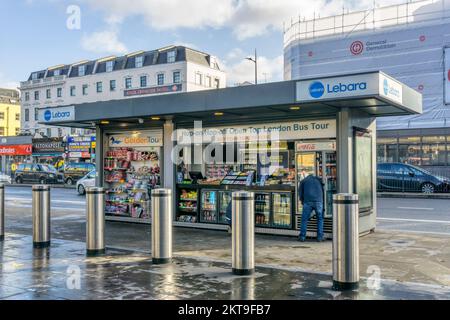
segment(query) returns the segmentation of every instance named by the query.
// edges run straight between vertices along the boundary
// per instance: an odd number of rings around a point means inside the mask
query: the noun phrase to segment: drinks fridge
[[[297,189],[300,182],[309,174],[313,174],[322,179],[324,186],[324,197],[325,209],[324,216],[328,218],[332,216],[332,196],[337,192],[337,179],[336,146],[334,141],[327,141],[325,142],[310,142],[312,143],[298,142],[296,145],[296,161],[297,183]],[[302,210],[302,206],[297,196],[297,213],[301,214]]]
[[[230,217],[231,219],[231,209],[232,193],[227,191],[220,191],[219,194],[219,223],[222,224],[227,224],[229,223],[227,217],[227,211],[229,211],[230,213]]]

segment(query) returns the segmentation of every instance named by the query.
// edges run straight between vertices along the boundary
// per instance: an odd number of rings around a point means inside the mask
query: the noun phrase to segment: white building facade
[[[392,118],[388,117],[377,119],[378,141],[378,162],[401,162],[421,166],[450,176],[450,153],[450,0],[426,0],[407,2],[403,4],[311,20],[301,20],[285,29],[284,40],[284,76],[286,80],[323,77],[346,73],[382,71],[423,94],[423,114],[419,115]]]
[[[82,135],[92,133],[83,129],[59,128],[39,124],[38,114],[40,109],[56,106],[114,100],[160,94],[166,94],[222,88],[226,87],[226,74],[220,68],[215,57],[202,52],[181,46],[172,46],[156,50],[136,52],[122,57],[113,56],[91,61],[83,61],[68,65],[60,65],[32,73],[27,81],[21,83],[20,87],[21,95],[21,124],[22,132],[33,135],[38,134],[49,137],[59,137],[73,135]]]

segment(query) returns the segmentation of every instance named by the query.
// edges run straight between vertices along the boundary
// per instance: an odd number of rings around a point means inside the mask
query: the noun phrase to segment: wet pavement
[[[8,233],[5,242],[0,243],[0,299],[17,300],[66,300],[101,300],[105,299],[150,300],[198,299],[202,300],[231,299],[276,299],[413,299],[450,299],[450,288],[441,286],[412,284],[381,280],[379,290],[369,289],[373,283],[371,279],[362,278],[359,291],[339,292],[331,290],[331,277],[327,274],[294,271],[265,267],[257,267],[255,275],[240,277],[232,274],[230,263],[200,260],[192,258],[176,257],[171,265],[152,265],[150,254],[125,250],[108,248],[106,256],[85,257],[85,243],[66,240],[53,240],[50,249],[33,249],[31,236]]]

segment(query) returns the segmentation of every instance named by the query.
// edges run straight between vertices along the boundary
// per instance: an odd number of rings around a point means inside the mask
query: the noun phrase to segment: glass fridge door
[[[291,193],[272,193],[273,197],[272,201],[273,207],[273,226],[279,228],[290,228],[292,224],[292,212]]]
[[[325,163],[325,173],[326,171],[325,180],[325,195],[326,199],[325,212],[324,217],[332,217],[333,210],[332,206],[333,200],[333,196],[337,191],[337,175],[336,152],[326,152],[325,155],[326,162]]]
[[[304,152],[296,154],[296,165],[297,175],[296,190],[297,212],[299,215],[302,211],[302,205],[298,197],[298,187],[300,183],[304,178],[310,174],[316,174],[316,152]]]
[[[227,224],[229,223],[227,219],[227,211],[229,211],[230,219],[231,217],[231,207],[232,193],[230,192],[225,192],[221,191],[220,193],[219,191],[219,223],[223,224]]]
[[[209,191],[203,190],[202,192],[201,199],[201,203],[200,222],[207,223],[217,223],[218,219],[217,214],[217,196],[218,192],[216,191]]]
[[[255,195],[255,223],[257,226],[268,227],[270,226],[270,193],[258,193],[256,194]]]

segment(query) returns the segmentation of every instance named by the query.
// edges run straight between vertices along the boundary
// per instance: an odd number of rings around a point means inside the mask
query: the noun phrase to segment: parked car
[[[401,163],[380,163],[377,167],[377,191],[390,191],[413,192],[431,193],[440,192],[449,192],[450,188],[450,179],[438,176],[435,175],[419,167]]]
[[[94,170],[85,175],[84,177],[77,181],[76,186],[76,188],[78,192],[80,195],[84,195],[86,192],[86,188],[95,186],[96,170]]]
[[[89,163],[69,163],[64,166],[63,170],[64,178],[64,182],[68,185],[72,185],[76,183],[77,181],[85,176],[90,172],[95,169],[95,164]]]
[[[14,176],[14,181],[19,184],[24,183],[54,184],[64,183],[64,179],[63,175],[56,170],[52,165],[42,164],[20,164],[17,169]]]

